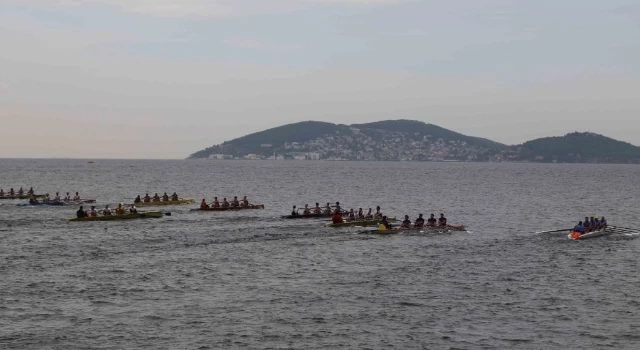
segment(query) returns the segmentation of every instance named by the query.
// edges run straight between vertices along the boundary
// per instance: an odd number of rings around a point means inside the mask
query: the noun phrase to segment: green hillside
[[[550,137],[542,138],[526,142],[520,146],[520,158],[526,160],[536,160],[549,162],[553,161],[562,162],[607,162],[624,163],[631,162],[636,163],[640,161],[640,148],[629,143],[616,140],[598,134],[590,133],[580,133],[576,132],[559,137]]]

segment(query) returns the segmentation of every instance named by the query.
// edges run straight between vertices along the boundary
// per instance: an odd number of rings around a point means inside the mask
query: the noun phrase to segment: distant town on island
[[[640,147],[593,133],[583,132],[570,133],[564,136],[542,138],[526,142],[520,145],[506,145],[483,138],[468,136],[434,125],[412,120],[387,120],[373,123],[346,125],[312,121],[290,124],[266,130],[210,147],[192,154],[188,159],[199,159],[296,160],[408,161],[457,162],[536,162],[559,163],[640,163]]]

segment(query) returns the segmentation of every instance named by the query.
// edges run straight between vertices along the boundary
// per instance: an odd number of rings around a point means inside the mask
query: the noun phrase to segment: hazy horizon
[[[346,124],[405,118],[430,123],[464,134],[512,145],[538,138],[585,130],[640,146],[640,25],[640,3],[628,0],[565,2],[552,1],[462,0],[446,3],[412,0],[180,0],[99,0],[83,1],[7,0],[0,4],[0,37],[4,45],[0,60],[0,158],[183,159],[198,150],[258,131],[300,121],[315,120]]]

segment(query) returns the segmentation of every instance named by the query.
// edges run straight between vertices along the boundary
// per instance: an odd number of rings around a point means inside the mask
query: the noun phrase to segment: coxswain
[[[160,198],[158,194],[156,192],[153,198],[152,197],[153,202],[159,202],[160,200]]]
[[[33,187],[30,187],[29,191],[26,193],[30,195],[32,194],[36,194],[35,193],[33,189]]]
[[[350,221],[355,221],[356,219],[356,215],[354,209],[350,209],[348,217]]]
[[[106,205],[103,211],[103,215],[107,216],[111,216],[112,215],[112,211],[111,210],[109,207],[109,205]]]
[[[119,203],[118,207],[116,209],[116,214],[120,215],[124,215],[126,212],[126,208],[125,208],[123,203]]]
[[[410,228],[411,226],[411,222],[408,215],[405,215],[405,217],[403,221],[402,220],[401,228]]]
[[[237,197],[238,196],[234,196],[234,197],[231,203],[231,206],[235,208],[235,207],[239,207],[239,201]]]
[[[76,211],[77,218],[85,218],[86,216],[86,214],[84,210],[83,211],[83,206],[80,206],[77,212]]]
[[[171,197],[171,200],[174,201],[178,201],[179,199],[179,198],[176,192],[174,192]]]
[[[203,198],[200,204],[200,209],[208,209],[209,207],[209,205],[207,205],[206,200]]]
[[[578,232],[580,234],[584,234],[585,230],[584,226],[582,221],[580,221],[575,227],[574,225],[573,232]]]
[[[600,224],[602,228],[607,228],[607,222],[604,216],[602,216],[600,220]]]
[[[24,193],[24,191],[22,187],[18,190],[18,193],[21,197]]]
[[[214,197],[213,205],[212,203],[213,208],[218,208],[220,207],[220,203],[218,199],[218,197]]]
[[[327,203],[327,204],[324,209],[324,214],[329,215],[331,215],[332,211],[330,203]]]
[[[335,224],[343,223],[344,222],[342,216],[342,214],[340,210],[336,209],[332,217],[332,222]]]
[[[129,209],[129,212],[132,213],[137,213],[138,211],[134,204],[132,204]]]
[[[60,195],[59,197],[59,192],[56,192],[56,194],[54,198],[54,202],[60,202],[61,200]]]
[[[245,207],[249,207],[249,205],[250,205],[248,200],[246,195],[245,197],[244,195],[242,202],[242,206]]]
[[[67,192],[64,198],[64,201],[67,202],[71,201],[71,197],[69,193],[70,192]]]
[[[226,198],[223,198],[222,207],[225,208],[229,208],[230,206],[230,205]]]
[[[165,191],[164,194],[162,197],[162,201],[166,202],[169,201],[169,197]]]
[[[295,204],[292,209],[291,216],[296,216],[300,215],[298,213],[297,207]]]
[[[314,208],[313,210],[313,214],[318,215],[320,215],[322,211],[321,206],[320,208],[319,203],[316,203]]]
[[[447,226],[447,220],[445,216],[441,212],[440,217],[438,220],[438,225],[441,226]]]
[[[362,208],[359,208],[357,215],[357,218],[360,220],[364,220],[365,218],[365,216]]]
[[[423,214],[419,214],[419,217],[415,220],[414,225],[414,227],[418,228],[422,228],[424,225],[425,221],[423,217]]]
[[[373,219],[372,208],[370,208],[369,207],[368,212],[365,216],[366,221],[367,220],[369,220]]]
[[[95,210],[95,206],[91,206],[91,217],[97,217],[98,215],[98,213],[96,209]]]
[[[379,219],[383,217],[383,215],[382,215],[380,206],[377,206],[376,209],[376,213],[375,211],[374,217],[375,219]]]
[[[389,230],[393,227],[392,226],[389,222],[386,216],[383,216],[381,222],[382,225],[388,230]]]
[[[73,200],[76,201],[80,201],[81,199],[81,197],[80,197],[78,192],[76,192],[74,197]]]
[[[305,215],[309,215],[311,214],[311,210],[309,209],[308,204],[305,204],[305,206],[303,210],[303,214]]]
[[[147,193],[143,199],[143,202],[147,203],[151,202],[151,198],[148,193]]]
[[[137,195],[135,199],[134,198],[134,203],[141,203],[142,201],[140,195]]]
[[[587,233],[592,231],[592,228],[591,223],[588,217],[585,217],[583,222],[584,232]]]

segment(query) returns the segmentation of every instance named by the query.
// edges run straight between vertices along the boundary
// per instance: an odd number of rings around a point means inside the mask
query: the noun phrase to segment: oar
[[[567,229],[563,229],[553,230],[545,231],[535,232],[535,234],[551,233],[564,232],[571,230],[571,228]]]

